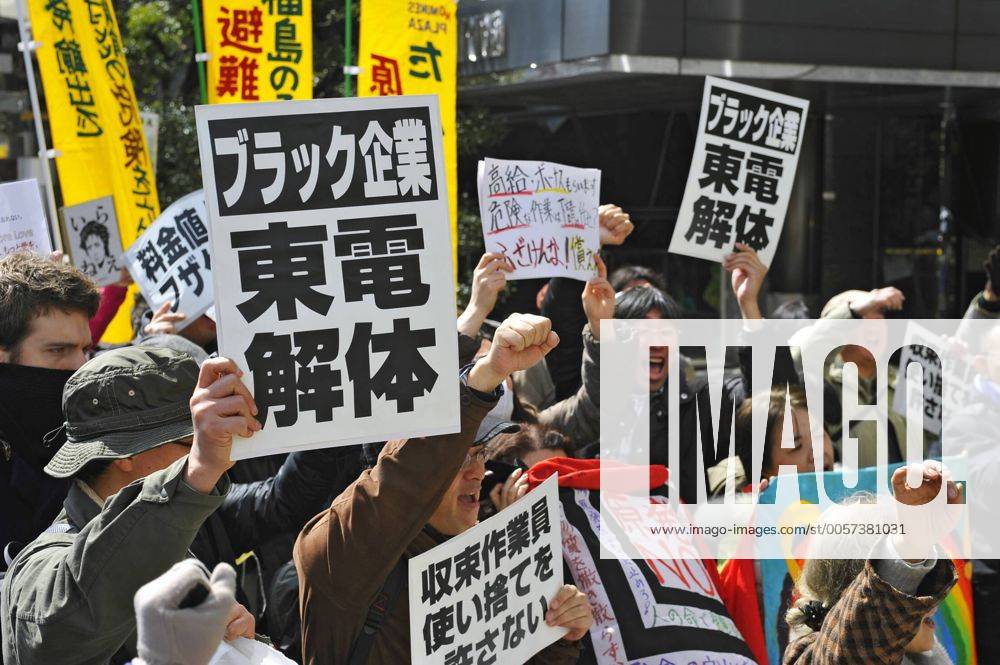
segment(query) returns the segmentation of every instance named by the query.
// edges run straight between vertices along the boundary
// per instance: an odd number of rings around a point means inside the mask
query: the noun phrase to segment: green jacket
[[[0,607],[3,662],[24,665],[75,665],[120,662],[135,654],[136,628],[133,599],[137,590],[185,557],[195,534],[209,515],[218,508],[230,486],[225,475],[211,495],[200,494],[182,480],[186,457],[166,468],[131,484],[109,498],[102,510],[76,483],[71,488],[54,528],[41,535],[17,556],[4,579]]]

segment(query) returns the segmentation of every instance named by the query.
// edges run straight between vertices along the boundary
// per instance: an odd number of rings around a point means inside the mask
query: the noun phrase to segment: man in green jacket
[[[124,662],[135,653],[135,618],[132,600],[137,590],[187,556],[189,546],[204,521],[221,504],[230,486],[224,474],[229,467],[233,435],[249,436],[259,429],[254,402],[232,360],[212,358],[200,367],[189,356],[172,350],[129,347],[103,354],[83,365],[66,384],[63,396],[67,440],[45,469],[51,475],[75,479],[57,522],[16,556],[4,580],[0,605],[3,662],[21,665]],[[239,605],[229,623],[228,636],[253,636],[253,618]]]

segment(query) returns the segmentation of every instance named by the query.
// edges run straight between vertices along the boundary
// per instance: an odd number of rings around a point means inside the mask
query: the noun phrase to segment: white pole
[[[55,151],[50,152],[47,147],[35,79],[32,52],[42,44],[31,40],[31,29],[30,20],[23,5],[24,0],[16,0],[17,5],[19,29],[21,41],[18,46],[23,55],[27,75],[27,79],[37,142],[39,150],[38,157],[46,192],[47,201],[49,212],[49,224],[53,247],[60,251],[64,249],[59,228],[58,213],[55,201],[53,183],[49,161]]]

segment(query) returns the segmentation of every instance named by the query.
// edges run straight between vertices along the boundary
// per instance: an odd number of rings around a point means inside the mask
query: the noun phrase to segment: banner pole
[[[49,211],[49,230],[52,237],[52,246],[59,251],[64,251],[59,225],[58,211],[55,202],[53,181],[49,161],[51,154],[47,147],[36,85],[32,53],[40,45],[31,40],[30,22],[22,0],[16,0],[20,39],[18,48],[22,52],[27,76],[28,89],[38,146],[38,158],[46,193],[47,204]]]
[[[196,56],[196,65],[198,73],[201,104],[207,104],[208,100],[205,63],[201,56],[204,51],[204,45],[202,31],[202,22],[200,8],[200,0],[191,0],[191,5],[194,40],[194,44]]]
[[[353,0],[345,0],[345,36],[344,59],[344,70],[345,74],[344,81],[344,97],[354,97],[352,76],[349,72],[351,65],[352,48]]]

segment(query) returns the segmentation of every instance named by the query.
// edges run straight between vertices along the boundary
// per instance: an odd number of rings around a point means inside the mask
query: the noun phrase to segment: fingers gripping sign
[[[566,628],[567,632],[564,638],[569,641],[575,641],[581,639],[589,630],[593,623],[593,613],[586,595],[574,586],[566,584],[562,587],[557,595],[551,602],[545,618],[548,625],[554,627]]]
[[[210,490],[226,470],[232,466],[230,459],[234,435],[249,437],[263,428],[255,417],[259,412],[252,396],[241,380],[243,373],[232,360],[225,358],[214,358],[206,361],[201,368],[196,389],[190,401],[191,410],[194,423],[194,435],[192,449],[189,456],[188,475],[194,473],[196,481]]]

